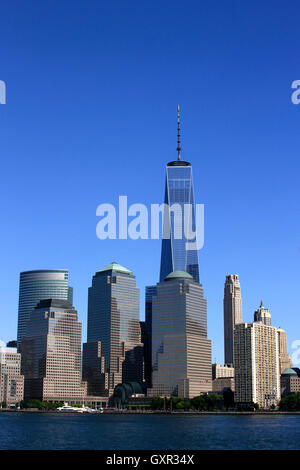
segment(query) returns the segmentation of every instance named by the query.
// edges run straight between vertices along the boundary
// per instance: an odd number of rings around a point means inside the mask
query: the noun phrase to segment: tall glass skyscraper
[[[192,172],[192,167],[189,162],[181,160],[180,128],[179,113],[179,106],[178,109],[178,133],[177,160],[168,163],[166,170],[166,179],[164,203],[170,208],[174,203],[181,208],[182,216],[180,222],[174,213],[165,207],[163,218],[163,227],[170,227],[170,237],[162,240],[161,262],[160,273],[160,283],[164,280],[168,274],[176,270],[180,270],[185,271],[192,275],[195,281],[199,283],[199,275],[198,254],[197,250],[189,250],[185,247],[187,242],[195,242],[196,240],[188,240],[185,233],[183,213],[185,204],[190,204],[191,209],[191,220],[189,224],[191,230],[195,232],[196,228],[195,217],[194,196]],[[178,233],[182,234],[182,238],[178,238]]]
[[[168,210],[165,205],[163,217],[163,227],[170,227],[170,238],[162,238],[162,243],[160,273],[160,282],[163,282],[170,273],[177,270],[188,272],[196,282],[200,282],[198,258],[198,254],[197,250],[186,250],[186,242],[194,242],[197,240],[187,240],[185,236],[184,227],[184,221],[183,217],[180,222],[175,218],[173,212]],[[179,106],[178,108],[178,129],[177,154],[177,160],[168,163],[166,170],[166,179],[164,203],[169,207],[175,204],[179,205],[183,216],[184,213],[184,204],[190,204],[192,208],[191,214],[192,218],[190,225],[191,230],[195,231],[195,215],[192,167],[189,162],[181,160],[180,126],[179,113]],[[148,337],[148,341],[151,346],[148,359],[146,356],[146,380],[148,385],[151,384],[151,377],[149,374],[152,368],[151,360],[152,336],[152,298],[157,292],[157,285],[146,286],[145,295],[145,314],[146,330]],[[182,239],[174,238],[179,230],[182,234]]]
[[[32,311],[41,300],[53,298],[57,299],[66,300],[73,304],[73,289],[68,284],[68,270],[37,270],[33,271],[20,272],[19,300],[18,319],[18,329],[17,340],[19,346],[22,339],[26,334],[26,325]]]

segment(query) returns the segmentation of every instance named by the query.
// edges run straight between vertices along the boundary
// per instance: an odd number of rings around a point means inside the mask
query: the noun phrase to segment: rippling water
[[[110,450],[139,449],[251,449],[300,449],[300,415],[263,416],[217,415],[184,415],[180,416],[156,415],[107,415],[103,414],[89,415],[30,413],[0,413],[0,449],[105,449]]]

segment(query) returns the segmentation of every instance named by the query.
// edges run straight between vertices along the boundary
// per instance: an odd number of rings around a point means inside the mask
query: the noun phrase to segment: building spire
[[[177,113],[178,128],[177,143],[177,150],[176,148],[178,155],[178,160],[182,159],[181,158],[180,152],[181,152],[180,134],[180,109],[178,104]]]

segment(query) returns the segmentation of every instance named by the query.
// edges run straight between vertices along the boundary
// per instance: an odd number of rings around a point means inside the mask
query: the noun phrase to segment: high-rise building
[[[225,364],[233,365],[234,357],[233,344],[234,346],[234,329],[235,325],[242,322],[242,304],[240,284],[238,275],[227,275],[226,277],[224,289],[224,299],[223,303],[224,313],[224,356]]]
[[[261,299],[260,307],[254,312],[254,321],[257,322],[261,322],[268,326],[271,326],[271,314],[269,310],[264,307],[263,302]]]
[[[84,345],[83,364],[83,377],[88,383],[88,395],[112,396],[114,389],[119,383],[134,382],[143,383],[143,345],[141,341],[141,333],[139,319],[139,290],[136,286],[136,280],[133,272],[114,262],[95,273],[88,295],[88,322],[87,341]]]
[[[234,359],[235,381],[235,391],[234,400],[240,406],[249,406],[257,403],[260,408],[269,408],[273,405],[277,405],[280,399],[280,383],[279,364],[278,335],[275,327],[267,325],[261,321],[250,323],[244,323],[236,325],[234,331]]]
[[[163,282],[167,275],[176,270],[187,272],[193,277],[196,282],[200,282],[198,258],[198,250],[187,249],[187,242],[196,242],[196,236],[194,240],[187,240],[184,224],[184,217],[185,205],[190,205],[191,209],[190,220],[190,228],[194,233],[196,229],[195,216],[194,195],[192,171],[192,167],[190,163],[181,159],[179,107],[177,116],[178,124],[177,159],[168,163],[166,169],[166,177],[164,201],[163,224],[163,234],[161,254],[160,275],[160,282]],[[149,353],[146,357],[145,372],[147,386],[151,386],[152,380],[152,366],[151,362],[152,354],[152,299],[156,292],[156,285],[146,286],[145,299],[145,317],[146,329],[149,340]],[[171,210],[172,206],[178,208],[181,213],[181,218],[176,217],[176,213]],[[182,238],[178,238],[180,234]]]
[[[287,351],[287,338],[285,330],[278,328],[277,331],[278,335],[279,347],[279,352],[280,370],[281,375],[285,370],[293,367],[291,359]]]
[[[212,390],[211,342],[207,337],[207,311],[206,300],[203,295],[203,289],[201,284],[197,283],[189,273],[182,271],[175,271],[168,275],[164,281],[157,284],[157,294],[152,297],[152,355],[153,373],[152,382],[153,388],[148,391],[153,396],[174,396],[190,398]]]
[[[26,325],[32,311],[40,301],[40,300],[54,298],[64,300],[68,300],[72,305],[73,301],[73,289],[68,284],[68,270],[37,270],[33,271],[20,272],[19,300],[18,319],[18,329],[17,340],[19,346],[22,339],[26,334]]]
[[[187,248],[187,242],[196,242],[196,238],[193,240],[187,240],[184,224],[184,216],[185,205],[190,205],[191,209],[190,218],[191,216],[190,229],[194,234],[196,230],[192,168],[190,163],[181,159],[180,129],[179,114],[179,106],[178,109],[178,133],[177,160],[169,162],[166,168],[166,176],[165,195],[164,199],[165,207],[163,217],[163,229],[165,238],[162,239],[161,264],[160,271],[160,282],[164,281],[167,275],[174,271],[179,270],[185,271],[192,275],[195,281],[199,283],[199,276],[198,253],[196,249],[192,250]],[[180,210],[182,217],[176,217],[176,214],[170,208],[175,204]]]
[[[147,387],[152,387],[152,299],[155,294],[156,296],[157,290],[156,285],[154,286],[146,286],[145,291],[145,328],[147,336],[147,345],[144,352],[145,356],[145,379]]]
[[[81,381],[81,324],[78,320],[78,313],[67,300],[55,299],[48,299],[40,301],[30,315],[26,336],[22,340],[20,348],[22,356],[22,372],[25,377],[25,397],[39,399],[47,401],[83,401],[87,393],[87,384]]]
[[[0,407],[3,402],[8,407],[17,405],[23,400],[24,392],[24,378],[21,374],[21,355],[18,353],[16,348],[2,346],[0,343]]]

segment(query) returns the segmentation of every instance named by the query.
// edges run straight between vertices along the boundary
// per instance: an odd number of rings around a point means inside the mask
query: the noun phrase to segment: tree
[[[299,411],[300,409],[300,393],[297,393],[293,394],[289,394],[282,397],[280,402],[279,405],[279,409],[283,411]]]
[[[216,393],[211,393],[204,396],[205,401],[206,401],[208,411],[209,410],[214,410],[219,409],[223,407],[223,397],[220,395]]]
[[[191,399],[191,404],[194,409],[199,410],[203,410],[207,409],[207,405],[205,400],[203,396],[197,396]]]

